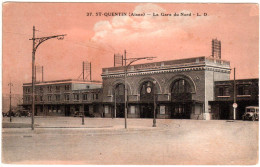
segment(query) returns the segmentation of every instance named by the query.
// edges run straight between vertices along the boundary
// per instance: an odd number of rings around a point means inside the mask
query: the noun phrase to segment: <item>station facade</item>
[[[227,61],[206,57],[194,57],[196,58],[183,59],[150,63],[131,65],[128,69],[126,78],[128,118],[153,118],[155,108],[156,118],[167,119],[202,119],[206,120],[217,119],[233,119],[234,87],[234,81],[230,79],[230,63]],[[36,82],[35,89],[35,115],[40,116],[75,116],[76,113],[84,113],[85,116],[115,118],[124,118],[124,114],[125,92],[124,88],[125,82],[125,66],[102,68],[102,78],[103,82],[94,81],[76,80],[71,79],[67,80],[63,80]],[[259,79],[241,79],[236,81],[236,102],[238,106],[236,114],[236,119],[241,119],[246,107],[249,106],[258,106],[259,94]],[[31,92],[32,90],[31,83],[23,83],[23,108],[30,111],[32,104]]]
[[[175,60],[158,62],[132,65],[127,69],[127,77],[126,81],[128,109],[128,118],[152,118],[155,106],[157,118],[192,119],[203,119],[207,120],[212,119],[211,105],[209,107],[209,101],[214,101],[214,85],[216,81],[225,81],[230,79],[230,62],[219,59],[217,59],[206,57],[197,57],[193,58]],[[125,99],[124,88],[125,82],[124,78],[125,66],[120,67],[102,68],[103,90],[103,104],[105,117],[124,117],[124,103]]]

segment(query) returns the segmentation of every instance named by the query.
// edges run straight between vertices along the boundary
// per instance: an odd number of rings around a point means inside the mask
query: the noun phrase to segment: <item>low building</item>
[[[225,119],[223,120],[233,119],[233,109],[234,97],[236,97],[237,108],[236,111],[236,119],[242,119],[242,116],[245,112],[245,108],[248,106],[258,106],[259,104],[259,79],[240,79],[235,81],[236,87],[234,90],[234,82],[233,80],[223,81],[218,81],[214,83],[214,95],[215,93],[214,101],[210,101],[209,103],[211,107],[211,111],[213,119]],[[234,91],[235,89],[235,93],[234,95]]]
[[[74,80],[71,79],[67,80],[59,80],[53,81],[35,82],[35,115],[42,116],[71,116],[78,112],[84,112],[86,116],[90,115],[101,116],[103,111],[101,103],[102,101],[102,83],[97,81],[90,81]],[[31,110],[32,102],[32,97],[31,99],[32,91],[32,87],[31,83],[23,83],[23,105],[26,110]]]

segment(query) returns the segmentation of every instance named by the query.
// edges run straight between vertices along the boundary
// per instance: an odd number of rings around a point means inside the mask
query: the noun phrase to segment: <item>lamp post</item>
[[[31,129],[34,130],[34,117],[35,101],[35,97],[34,99],[35,91],[35,54],[37,49],[39,45],[45,41],[53,38],[58,38],[56,39],[62,40],[66,34],[60,35],[51,36],[45,37],[35,38],[35,26],[33,26],[33,38],[28,40],[32,40],[33,41],[32,58],[32,116],[31,114],[32,120]]]
[[[125,98],[125,102],[124,106],[125,110],[125,129],[127,129],[127,96],[128,98],[127,93],[127,89],[126,85],[127,79],[127,71],[129,66],[133,63],[139,60],[145,59],[147,60],[151,60],[156,57],[148,57],[132,58],[128,58],[127,60],[126,55],[126,49],[124,52],[124,58],[123,60],[125,61],[124,72],[125,73],[124,76],[124,82]],[[128,59],[129,63],[127,65],[126,62]]]
[[[10,109],[9,112],[10,118],[10,122],[12,122],[12,108],[11,104],[12,96],[11,88],[13,85],[11,82],[7,85],[10,86],[10,107],[9,105]]]
[[[84,122],[85,113],[84,110],[84,103],[83,105],[83,109],[82,113],[83,111],[82,116],[82,125],[86,124]]]
[[[155,88],[156,82],[154,79],[153,83],[153,87],[154,97],[154,114],[153,123],[153,127],[156,127],[156,97]]]
[[[114,106],[114,118],[116,118],[117,107],[116,104],[116,87],[114,91],[115,95]],[[113,114],[112,117],[113,119]]]
[[[234,67],[234,97],[233,110],[233,120],[236,120],[236,109],[238,105],[237,106],[236,99],[236,95],[237,97],[236,92],[236,83],[235,74],[236,72]]]

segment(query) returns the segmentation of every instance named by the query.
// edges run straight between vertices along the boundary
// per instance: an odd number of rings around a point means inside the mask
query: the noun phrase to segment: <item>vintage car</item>
[[[76,111],[75,112],[73,116],[76,117],[82,117],[83,116],[82,112]]]
[[[22,116],[26,117],[30,117],[31,114],[30,113],[28,110],[18,110],[15,114],[14,116],[17,117],[21,117]]]
[[[247,108],[246,106],[245,112],[242,117],[243,120],[253,120],[251,121],[259,120],[259,107],[257,106],[248,106]]]

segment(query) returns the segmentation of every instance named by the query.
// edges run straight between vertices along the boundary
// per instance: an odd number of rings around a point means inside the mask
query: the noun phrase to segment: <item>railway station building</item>
[[[133,65],[129,66],[127,73],[126,88],[127,86],[128,118],[153,118],[153,110],[156,106],[156,116],[158,118],[202,119],[208,120],[212,118],[212,113],[210,109],[209,102],[214,100],[214,86],[216,81],[224,81],[229,80],[230,74],[230,62],[218,59],[206,57],[196,57],[194,58],[182,59],[158,62]],[[103,86],[103,101],[105,117],[124,117],[124,66],[119,67],[103,68],[102,72]],[[154,101],[157,103],[154,107]]]
[[[107,67],[102,69],[102,82],[98,81],[74,80],[73,79],[41,82],[36,82],[35,99],[35,115],[64,116],[72,116],[78,113],[82,113],[86,116],[121,118],[125,117],[125,100],[127,103],[127,118],[153,118],[155,110],[156,118],[167,119],[199,119],[203,120],[220,119],[232,119],[233,108],[234,90],[236,90],[236,97],[238,106],[237,111],[237,118],[241,119],[246,107],[251,105],[258,106],[259,93],[258,88],[259,79],[248,79],[238,80],[234,89],[234,82],[230,80],[230,62],[221,59],[221,42],[216,39],[212,39],[212,55],[208,57],[204,56],[148,63],[130,65],[126,68],[123,64],[123,57],[121,56],[119,66],[116,66],[116,55],[114,58],[114,67]],[[32,87],[31,83],[23,83],[23,107],[31,111],[32,101],[31,93]],[[125,96],[125,87],[127,94]]]

